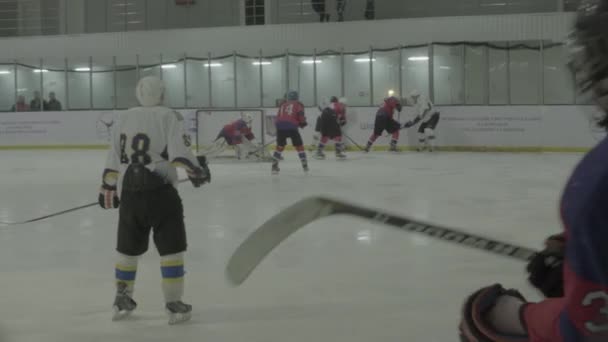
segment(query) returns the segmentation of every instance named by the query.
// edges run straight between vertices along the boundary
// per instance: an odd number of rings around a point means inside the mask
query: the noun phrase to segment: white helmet
[[[147,107],[151,107],[161,105],[164,100],[165,86],[162,80],[155,76],[148,76],[141,79],[138,83],[136,87],[136,96],[141,106]]]
[[[410,94],[410,97],[414,98],[415,97],[419,97],[421,95],[419,91],[415,89],[416,90],[412,90]]]
[[[330,107],[331,104],[329,98],[325,97],[322,97],[319,104],[321,109],[324,109]]]
[[[241,116],[242,120],[250,127],[253,121],[253,116],[251,114],[247,113],[242,113]]]

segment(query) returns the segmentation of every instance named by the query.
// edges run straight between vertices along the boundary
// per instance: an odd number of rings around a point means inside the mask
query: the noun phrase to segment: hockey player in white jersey
[[[118,258],[115,269],[116,291],[113,320],[119,320],[129,315],[138,306],[132,298],[139,257],[148,250],[149,233],[152,229],[155,245],[161,257],[162,288],[165,301],[165,308],[169,316],[169,325],[189,320],[192,306],[182,302],[184,287],[184,254],[187,244],[182,203],[176,188],[178,180],[176,166],[184,168],[195,188],[210,182],[210,172],[203,157],[199,161],[190,150],[190,139],[185,131],[181,114],[162,106],[165,88],[162,81],[154,76],[140,79],[136,89],[136,95],[141,106],[133,108],[120,115],[113,128],[111,145],[102,178],[99,202],[104,209],[119,208],[117,243]]]
[[[416,117],[414,122],[421,122],[418,131],[418,142],[417,151],[422,151],[427,150],[431,152],[435,150],[434,142],[436,137],[434,133],[440,118],[440,113],[434,107],[432,102],[421,95],[419,91],[415,90],[412,91],[408,100],[408,103],[414,107]]]

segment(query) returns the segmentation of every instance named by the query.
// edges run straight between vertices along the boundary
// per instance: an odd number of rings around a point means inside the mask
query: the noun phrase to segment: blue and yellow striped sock
[[[181,300],[184,290],[184,274],[185,276],[183,254],[182,252],[177,254],[169,255],[161,257],[161,272],[163,280],[162,285],[164,296],[167,303]]]
[[[115,266],[115,277],[117,285],[123,283],[127,285],[127,292],[130,296],[133,292],[134,285],[136,278],[138,259],[137,257],[130,256],[119,254],[119,259]]]

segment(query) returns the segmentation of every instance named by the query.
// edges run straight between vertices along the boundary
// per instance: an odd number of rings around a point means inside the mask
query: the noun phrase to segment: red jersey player
[[[386,130],[392,137],[390,144],[390,151],[396,152],[401,126],[399,122],[394,119],[394,112],[396,111],[401,112],[402,108],[400,100],[392,96],[385,99],[383,104],[377,112],[374,125],[374,131],[367,144],[364,152],[369,152],[373,144],[380,135]]]
[[[287,143],[287,139],[290,138],[293,145],[297,151],[304,171],[308,173],[308,166],[306,154],[303,144],[302,138],[298,130],[307,126],[304,106],[299,100],[299,94],[295,91],[289,91],[286,97],[286,101],[282,103],[279,109],[275,123],[277,131],[277,148],[273,155],[272,174],[278,174],[279,170],[278,164],[282,157],[282,153]]]
[[[547,248],[538,254],[528,267],[531,282],[549,296],[556,296],[537,303],[528,303],[516,290],[506,290],[499,284],[482,288],[469,297],[464,306],[460,331],[462,341],[473,341],[586,342],[608,341],[608,139],[604,139],[583,158],[573,172],[564,190],[561,202],[561,215],[565,231],[562,249],[559,236],[551,237],[547,243]],[[605,112],[605,116],[597,125],[608,128],[608,0],[583,0],[573,32],[570,38],[572,50],[571,66],[582,91],[591,91],[597,104]],[[563,276],[563,291],[554,285]]]

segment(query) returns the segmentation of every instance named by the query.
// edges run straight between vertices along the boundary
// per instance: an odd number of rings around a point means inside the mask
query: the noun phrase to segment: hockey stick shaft
[[[525,261],[531,260],[537,252],[528,248],[465,232],[460,230],[423,223],[412,219],[391,214],[357,205],[342,202],[334,201],[333,214],[346,214],[368,219],[407,231],[423,234],[436,239],[486,251],[489,252]]]
[[[346,138],[358,148],[362,151],[366,150],[364,149],[366,148],[364,148],[358,144],[351,138],[346,134],[344,134],[345,139]]]
[[[0,220],[0,225],[10,226],[13,225],[19,225],[36,222],[46,219],[77,211],[83,209],[99,205],[98,201],[64,210],[39,217],[23,221],[13,222],[1,222]],[[187,181],[190,179],[184,179],[177,182],[182,183]]]

